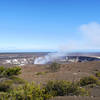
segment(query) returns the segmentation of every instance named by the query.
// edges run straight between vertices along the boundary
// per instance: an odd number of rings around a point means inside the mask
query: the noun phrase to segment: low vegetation
[[[100,79],[100,72],[96,72],[96,77],[99,77]]]
[[[1,92],[0,95],[0,100],[45,100],[50,98],[52,96],[48,94],[43,93],[45,92],[45,90],[40,88],[40,86],[36,86],[36,85],[32,83],[28,84],[30,83],[26,83],[25,85],[20,86],[16,88],[13,88],[13,89],[8,92],[10,93],[6,92]]]
[[[88,93],[84,88],[80,88],[80,87],[76,85],[71,83],[72,82],[62,81],[49,81],[46,85],[41,88],[42,87],[38,85],[38,86],[33,83],[26,83],[23,85],[16,87],[11,88],[11,84],[3,85],[6,84],[5,82],[2,86],[6,88],[1,88],[0,96],[0,100],[47,100],[52,97],[56,96],[73,95],[71,96],[75,95],[79,96],[78,95],[84,96],[85,94],[87,97]]]
[[[84,77],[80,79],[79,84],[81,86],[85,86],[91,84],[96,84],[98,82],[98,78],[94,76],[87,76],[89,77]]]
[[[21,74],[21,68],[19,67],[14,67],[6,68],[1,66],[0,69],[0,76],[3,77],[7,77],[17,75]]]
[[[54,96],[63,96],[67,95],[67,96],[71,95],[71,96],[75,95],[79,96],[77,95],[83,95],[81,96],[86,95],[88,95],[88,93],[85,89],[80,87],[77,85],[72,83],[72,82],[65,81],[61,80],[63,81],[49,81],[46,85],[45,87],[46,93],[51,94]]]
[[[12,81],[8,80],[4,80],[6,81],[0,82],[0,92],[9,92],[11,88],[12,84]]]
[[[88,96],[89,94],[85,86],[91,85],[90,89],[91,88],[93,87],[91,86],[98,86],[96,85],[100,86],[100,82],[98,77],[92,76],[85,77],[81,78],[78,82],[76,81],[77,82],[72,82],[63,80],[57,81],[59,80],[51,81],[47,82],[44,86],[44,84],[40,85],[37,85],[33,83],[29,83],[25,81],[17,76],[18,75],[21,73],[21,68],[19,67],[9,67],[11,68],[0,67],[0,74],[1,78],[5,79],[1,81],[0,84],[0,100],[47,100],[53,97],[58,96],[75,96],[73,95],[80,96],[78,95],[83,96]],[[50,66],[54,66],[52,68],[53,73],[54,72],[58,70],[58,68],[60,68],[58,64],[54,63]],[[37,75],[42,75],[46,73],[47,72],[38,72]]]
[[[9,78],[13,83],[18,84],[24,84],[26,81],[24,79],[14,76],[10,76]]]
[[[34,75],[44,75],[48,73],[48,71],[44,71],[46,72],[38,72]]]
[[[55,62],[51,64],[50,67],[51,72],[55,72],[59,70],[60,68],[60,64],[59,64]]]

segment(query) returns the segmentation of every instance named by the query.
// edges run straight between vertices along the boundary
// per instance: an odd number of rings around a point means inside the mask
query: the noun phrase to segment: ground
[[[91,62],[82,62],[76,63],[66,64],[62,64],[60,70],[56,72],[49,72],[44,74],[46,75],[36,75],[37,72],[47,72],[48,70],[48,66],[50,65],[27,65],[22,67],[22,75],[21,73],[20,77],[25,79],[26,80],[30,82],[30,81],[34,81],[40,83],[38,82],[42,82],[42,83],[49,80],[56,80],[54,79],[59,80],[65,80],[74,81],[80,79],[80,78],[85,76],[92,75],[94,74],[96,70],[100,70],[100,61],[95,61]]]
[[[63,80],[74,81],[78,80],[83,77],[86,76],[94,75],[96,71],[98,71],[99,70],[100,72],[100,61],[95,61],[91,62],[84,62],[74,63],[66,64],[62,64],[60,69],[58,70],[60,71],[54,72],[49,72],[48,66],[50,65],[27,65],[22,67],[22,74],[21,74],[18,76],[30,82],[34,81],[35,82],[39,84],[40,83],[44,84],[45,83],[49,80]],[[100,100],[100,88],[94,88],[92,89],[91,90],[91,97],[83,97],[85,98],[79,97],[66,97],[68,96],[62,97],[57,97],[52,100]],[[38,72],[43,72],[43,74],[41,74],[37,75]]]

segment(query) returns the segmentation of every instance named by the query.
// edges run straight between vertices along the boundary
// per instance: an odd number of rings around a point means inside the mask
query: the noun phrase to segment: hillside
[[[61,80],[67,80],[71,81],[73,80],[77,80],[82,77],[90,75],[93,75],[94,74],[96,70],[100,70],[100,61],[94,61],[92,62],[81,62],[75,63],[65,64],[61,64],[61,66],[60,70],[54,73],[48,72],[49,73],[45,73],[45,75],[36,75],[36,73],[40,72],[44,72],[49,71],[48,68],[49,65],[31,65],[23,66],[22,69],[22,75],[21,73],[20,77],[25,79],[26,80],[30,82],[30,81],[34,81],[39,83],[42,82],[42,83],[47,81],[50,80],[56,80],[54,79]]]
[[[48,70],[49,65],[33,65],[23,66],[22,69],[22,75],[21,73],[20,77],[30,82],[33,81],[39,84],[40,83],[44,84],[50,80],[64,80],[73,81],[73,82],[78,80],[83,77],[93,75],[95,75],[96,71],[100,71],[100,61],[94,61],[92,62],[82,62],[76,63],[66,64],[62,64],[60,69],[58,70],[60,71],[54,72],[49,72],[49,68]],[[83,98],[84,97],[68,96],[58,97],[51,99],[54,100],[100,100],[100,88],[96,87],[95,87],[91,89],[89,89],[90,93],[90,97],[85,97]],[[36,73],[41,73],[39,74]]]

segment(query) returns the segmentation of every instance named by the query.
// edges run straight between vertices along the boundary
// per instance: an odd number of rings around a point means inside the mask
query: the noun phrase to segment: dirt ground
[[[100,98],[98,97],[85,97],[77,96],[79,97],[75,96],[65,96],[61,97],[56,97],[50,100],[100,100]]]
[[[64,80],[73,81],[78,80],[82,77],[90,75],[93,75],[94,74],[96,70],[100,70],[100,61],[95,61],[93,62],[84,62],[76,63],[66,64],[62,64],[60,70],[56,72],[52,73],[54,72],[50,72],[43,74],[45,75],[36,75],[36,73],[41,72],[45,72],[49,71],[48,69],[48,65],[27,65],[22,67],[22,75],[21,73],[20,77],[30,82],[33,81],[37,83],[43,83],[49,80]]]
[[[56,72],[48,72],[49,71],[48,68],[49,65],[27,65],[22,67],[22,74],[18,76],[20,77],[28,81],[28,82],[32,82],[33,81],[38,84],[41,83],[43,84],[50,80],[63,80],[74,81],[78,80],[83,77],[85,76],[94,75],[96,71],[100,71],[100,61],[95,61],[91,62],[82,62],[76,63],[66,64],[62,64],[60,70]],[[92,97],[74,97],[76,96],[71,97],[67,96],[61,97],[57,97],[51,100],[100,100],[100,88],[94,88],[90,91],[92,91],[91,93]],[[39,72],[47,72],[49,73],[46,73],[42,75],[37,75],[35,74]]]

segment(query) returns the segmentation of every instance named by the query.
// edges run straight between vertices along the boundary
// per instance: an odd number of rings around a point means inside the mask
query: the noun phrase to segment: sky
[[[100,0],[0,0],[0,48],[0,52],[11,52],[24,51],[22,52],[31,51],[29,52],[36,51],[54,51],[58,50],[69,51],[100,51]]]

